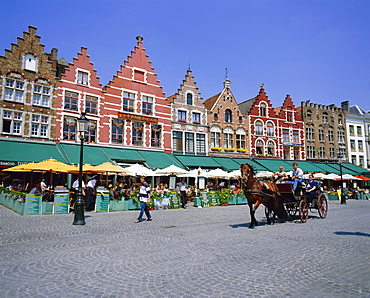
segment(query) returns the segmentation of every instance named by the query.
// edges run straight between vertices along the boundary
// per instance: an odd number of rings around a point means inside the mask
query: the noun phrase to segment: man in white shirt
[[[299,167],[298,169],[298,164],[297,162],[293,162],[293,167],[292,176],[293,184],[292,188],[294,192],[295,191],[298,185],[302,185],[302,184],[304,180],[304,176],[303,172]]]
[[[186,209],[187,199],[186,192],[187,192],[189,188],[187,184],[186,184],[184,179],[182,179],[177,185],[180,192],[181,200],[181,207],[185,209]]]
[[[95,199],[95,189],[98,178],[96,175],[94,178],[88,181],[86,188],[86,208],[85,206],[86,211],[90,211],[94,209]]]

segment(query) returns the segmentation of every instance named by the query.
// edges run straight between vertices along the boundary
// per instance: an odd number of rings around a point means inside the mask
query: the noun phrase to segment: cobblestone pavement
[[[73,214],[21,216],[0,205],[0,297],[249,297],[370,297],[370,291],[370,201],[350,200],[345,206],[336,201],[329,201],[329,216],[324,220],[319,218],[317,212],[311,212],[308,222],[304,224],[297,219],[279,221],[273,226],[267,226],[263,208],[257,209],[257,218],[261,224],[254,229],[248,229],[250,219],[247,205],[218,207],[152,211],[153,221],[134,224],[138,211],[113,212],[108,214],[96,213],[86,213],[86,226],[72,226]]]

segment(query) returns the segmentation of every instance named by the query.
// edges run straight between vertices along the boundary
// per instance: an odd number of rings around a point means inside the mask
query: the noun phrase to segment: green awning
[[[182,164],[186,166],[190,169],[194,169],[200,167],[203,169],[214,169],[219,168],[222,166],[218,163],[212,158],[208,156],[189,156],[175,155],[175,156]]]
[[[255,169],[257,171],[268,171],[269,169],[256,162],[255,161],[254,159],[244,158],[233,158],[234,161],[239,164],[239,168],[240,168],[240,164],[246,163],[250,163]]]
[[[361,173],[354,171],[353,171],[346,167],[342,165],[342,174],[358,175],[362,174]],[[329,165],[335,169],[335,172],[334,173],[339,175],[340,173],[340,165],[338,164],[331,164]]]
[[[161,168],[161,169],[171,165],[173,164],[181,168],[185,169],[184,165],[177,160],[172,154],[168,154],[164,152],[150,151],[138,150],[137,152],[145,159],[145,163],[150,167],[153,169]]]
[[[234,159],[228,158],[216,157],[212,157],[212,159],[218,163],[224,170],[231,171],[240,169],[240,164],[233,160]]]
[[[283,160],[277,159],[254,159],[255,162],[258,163],[264,167],[268,169],[268,171],[272,172],[276,172],[279,171],[280,166],[283,166],[285,171],[289,171],[293,168],[292,167],[291,163],[288,162]]]
[[[0,165],[13,166],[21,163],[30,162],[39,162],[47,159],[52,158],[65,163],[67,162],[55,144],[56,143],[41,143],[25,142],[6,140],[0,140]]]
[[[342,163],[342,166],[351,170],[357,173],[357,175],[364,173],[362,174],[364,174],[368,173],[369,175],[370,171],[366,169],[359,166],[355,165],[351,163],[344,163],[346,162]]]
[[[117,162],[125,162],[129,163],[135,162],[133,163],[145,162],[145,158],[139,154],[136,150],[124,149],[118,148],[102,147],[103,150],[109,158]]]
[[[95,146],[84,145],[83,150],[83,164],[88,163],[95,166],[108,161],[111,161],[104,152],[101,147]],[[80,160],[80,145],[68,144],[59,144],[58,146],[62,152],[66,157],[68,159],[68,163],[73,164],[79,164]]]
[[[320,168],[320,164],[314,163],[307,161],[299,160],[295,160],[297,161],[285,161],[288,162],[290,165],[290,169],[286,169],[286,171],[288,171],[293,170],[292,165],[293,162],[297,162],[298,163],[298,167],[301,168],[304,173],[312,173],[321,172],[325,172],[325,171],[321,166]]]
[[[333,173],[335,174],[339,174],[339,168],[338,171],[335,167],[331,166],[334,164],[324,163],[313,163],[318,166],[317,167],[321,168],[323,173],[329,174]]]

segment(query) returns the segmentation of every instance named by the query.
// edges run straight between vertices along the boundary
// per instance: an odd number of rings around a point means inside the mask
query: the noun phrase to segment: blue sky
[[[103,85],[108,83],[136,44],[136,35],[144,36],[144,46],[167,96],[174,94],[184,78],[189,64],[204,100],[222,91],[226,67],[231,81],[231,89],[237,101],[241,102],[257,95],[261,83],[265,83],[265,90],[275,108],[283,103],[286,94],[290,94],[296,106],[308,99],[315,103],[340,105],[342,101],[349,100],[351,105],[356,104],[370,112],[370,0],[230,0],[226,1],[196,0],[181,1],[177,0],[100,0],[72,0],[59,1],[1,0],[2,20],[0,28],[0,54],[4,56],[4,50],[10,48],[30,25],[37,27],[37,32],[48,53],[54,47],[59,49],[59,57],[63,57],[70,63],[82,46],[86,46]]]

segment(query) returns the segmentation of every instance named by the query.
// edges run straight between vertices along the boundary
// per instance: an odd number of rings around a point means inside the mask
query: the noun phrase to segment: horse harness
[[[255,180],[253,185],[252,188],[248,189],[244,189],[245,195],[248,196],[256,195],[262,197],[262,201],[263,203],[267,201],[265,198],[266,198],[266,196],[270,197],[274,197],[276,193],[279,197],[281,193],[266,189],[267,184],[262,183],[262,187],[266,188],[264,189],[266,190],[259,190],[254,188],[258,185],[257,184],[258,180]],[[267,191],[271,192],[270,193],[270,194],[266,192]],[[242,182],[245,184],[247,183]]]

